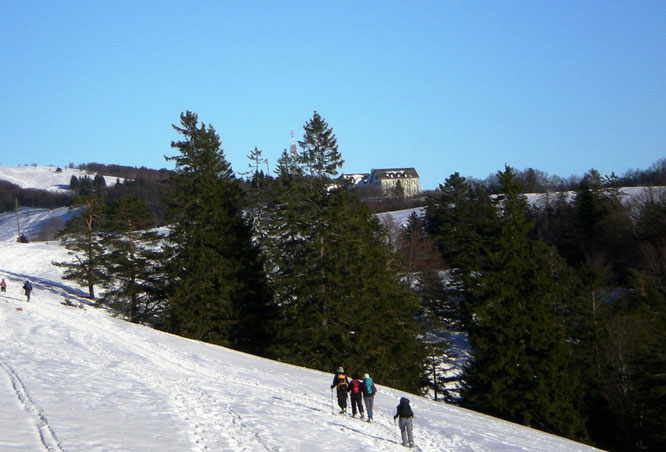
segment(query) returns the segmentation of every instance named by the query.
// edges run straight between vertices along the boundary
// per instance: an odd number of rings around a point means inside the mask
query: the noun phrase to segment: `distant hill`
[[[106,202],[111,203],[117,199],[131,195],[138,197],[152,210],[158,223],[163,222],[166,206],[163,197],[163,182],[168,179],[170,173],[167,169],[156,170],[143,167],[139,168],[124,166],[89,163],[80,165],[76,168],[69,168],[36,165],[11,167],[7,166],[0,166],[0,212],[15,211],[17,200],[19,207],[27,207],[53,209],[68,206],[72,196],[95,185],[101,175],[106,191]],[[78,181],[73,190],[69,188],[74,176]]]
[[[18,166],[12,167],[4,166],[0,166],[0,180],[4,180],[24,189],[34,189],[43,190],[51,192],[62,193],[70,191],[70,181],[72,176],[81,177],[93,177],[98,173],[93,173],[88,171],[72,168],[66,168],[51,166]],[[108,187],[116,183],[117,178],[113,176],[103,176]]]

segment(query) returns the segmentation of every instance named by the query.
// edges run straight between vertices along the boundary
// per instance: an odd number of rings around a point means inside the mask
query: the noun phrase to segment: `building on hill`
[[[419,176],[414,167],[408,168],[374,169],[369,173],[344,174],[344,177],[352,182],[355,187],[374,189],[386,196],[400,196],[409,197],[416,196],[419,192]]]

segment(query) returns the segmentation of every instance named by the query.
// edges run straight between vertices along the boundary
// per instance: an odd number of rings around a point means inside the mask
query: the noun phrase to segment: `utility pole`
[[[21,242],[21,235],[19,219],[19,211],[18,200],[15,196],[16,215],[17,226],[17,230],[18,236],[17,241]]]

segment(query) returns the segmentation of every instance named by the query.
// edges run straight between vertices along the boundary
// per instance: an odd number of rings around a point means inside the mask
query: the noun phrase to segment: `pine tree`
[[[270,296],[258,250],[252,241],[252,225],[244,218],[242,193],[221,148],[220,139],[212,126],[198,125],[198,116],[187,111],[180,116],[181,125],[172,127],[185,138],[170,145],[180,154],[166,159],[175,162],[175,171],[170,181],[172,205],[170,209],[172,224],[169,235],[169,261],[166,269],[168,278],[167,328],[176,334],[257,353],[262,353],[270,338],[267,328],[271,324]]]
[[[152,212],[137,197],[129,196],[115,201],[109,210],[104,227],[104,240],[105,254],[102,262],[105,277],[104,284],[106,290],[101,298],[101,302],[109,306],[132,322],[138,323],[153,322],[161,312],[162,305],[158,298],[157,293],[161,285],[161,274],[159,267],[158,234],[150,230],[155,224]]]
[[[463,395],[465,405],[492,415],[575,439],[586,439],[584,424],[576,406],[577,386],[576,378],[570,367],[564,331],[556,314],[556,308],[567,300],[566,267],[555,251],[542,242],[529,238],[533,225],[525,220],[526,202],[515,179],[514,171],[508,167],[498,176],[504,195],[498,201],[498,235],[489,252],[487,267],[466,288],[466,302],[471,304],[473,312],[469,338],[473,351],[473,360],[465,372],[466,388]]]
[[[104,220],[105,207],[103,201],[103,195],[99,193],[94,193],[84,196],[74,196],[69,208],[75,212],[73,217],[67,222],[60,236],[62,246],[68,249],[68,255],[73,257],[74,261],[52,262],[56,266],[64,268],[63,278],[75,281],[88,289],[88,295],[91,300],[95,299],[95,288],[103,279],[101,268],[101,258],[104,253],[101,243],[100,231]]]
[[[262,173],[260,169],[261,165],[269,163],[267,159],[263,158],[262,151],[255,146],[254,148],[247,157],[251,162],[249,166],[251,170],[248,174],[252,174],[252,186],[255,188],[260,188],[260,182],[261,178],[260,176]]]

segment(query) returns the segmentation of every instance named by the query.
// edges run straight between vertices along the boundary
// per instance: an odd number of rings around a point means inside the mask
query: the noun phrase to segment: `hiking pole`
[[[416,425],[414,421],[415,416],[412,416],[412,439],[411,443],[413,444],[414,443],[414,439],[416,436]]]
[[[395,442],[398,443],[397,426],[397,422],[395,418],[394,419],[394,434]]]
[[[334,390],[335,389],[331,388],[331,398],[330,396],[331,404],[331,413],[334,414],[335,414],[334,399],[334,393],[333,395]]]

